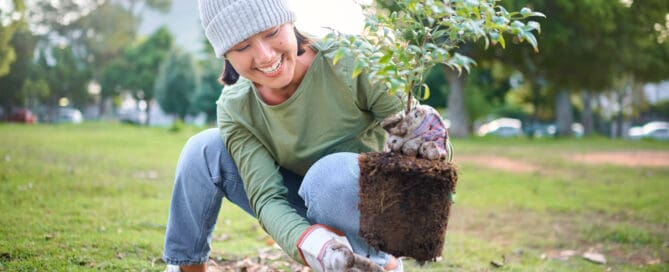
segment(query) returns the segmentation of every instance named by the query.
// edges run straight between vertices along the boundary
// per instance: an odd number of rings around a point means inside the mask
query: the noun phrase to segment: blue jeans
[[[208,129],[190,138],[183,149],[176,168],[176,174],[166,232],[163,258],[167,264],[180,265],[205,263],[209,256],[211,240],[223,198],[225,197],[250,215],[254,215],[249,203],[242,181],[235,164],[224,145],[218,129]],[[280,170],[289,193],[288,200],[292,207],[312,224],[318,223],[327,225],[344,232],[352,246],[355,253],[367,257],[383,267],[389,259],[390,255],[372,248],[359,237],[358,182],[359,170],[357,153],[335,153],[322,158],[313,165],[303,177],[282,168]]]

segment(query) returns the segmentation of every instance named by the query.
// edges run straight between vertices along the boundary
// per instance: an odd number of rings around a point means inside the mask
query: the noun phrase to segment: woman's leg
[[[352,153],[335,153],[322,158],[310,168],[304,178],[299,194],[304,200],[307,207],[307,217],[311,222],[328,225],[343,232],[351,244],[355,253],[368,258],[384,268],[392,256],[381,251],[376,250],[368,245],[359,234],[359,221],[360,213],[358,209],[359,197],[359,186],[358,179],[359,175],[358,154]]]
[[[223,143],[219,129],[213,128],[201,132],[190,138],[183,149],[177,165],[175,180],[165,239],[164,258],[165,262],[172,265],[201,264],[207,261],[210,250],[211,236],[215,226],[223,197],[229,200],[250,215],[254,215],[249,203],[241,178],[238,173],[237,168]],[[304,203],[297,193],[302,177],[282,168],[280,170],[289,192],[288,200],[299,213],[305,216],[306,210]]]
[[[228,197],[245,196],[240,182],[235,182],[239,177],[237,169],[224,146],[218,129],[208,129],[190,138],[182,150],[176,169],[175,179],[165,239],[164,257],[165,263],[174,265],[201,264],[207,261],[210,250],[211,235],[214,229],[223,198],[227,192]],[[237,203],[245,212],[252,213],[248,201],[242,201],[238,199]]]

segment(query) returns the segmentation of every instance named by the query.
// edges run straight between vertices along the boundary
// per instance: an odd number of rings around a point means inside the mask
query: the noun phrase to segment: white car
[[[58,109],[57,114],[55,121],[57,123],[69,123],[78,124],[83,122],[83,116],[81,112],[77,109],[65,107]]]
[[[669,122],[658,121],[655,121],[644,124],[646,125],[633,127],[628,130],[628,137],[631,139],[640,139],[645,138],[659,140],[669,140]]]
[[[522,127],[522,123],[519,119],[511,118],[499,118],[486,123],[479,127],[478,132],[478,136],[483,136],[490,135],[502,137],[517,137],[523,135]]]

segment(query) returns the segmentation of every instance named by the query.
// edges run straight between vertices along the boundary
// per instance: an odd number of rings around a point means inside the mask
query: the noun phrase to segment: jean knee
[[[309,201],[317,199],[322,199],[324,195],[329,196],[333,194],[349,192],[355,192],[357,195],[359,171],[358,158],[358,153],[341,152],[328,155],[320,159],[309,168],[303,180],[298,193],[305,201],[306,206],[309,207]]]
[[[221,154],[224,149],[223,141],[220,132],[217,128],[210,128],[190,137],[182,149],[177,166],[177,173],[194,168],[199,168],[206,167],[208,173],[211,178],[216,178],[220,177],[219,168],[218,166]]]
[[[201,154],[202,150],[207,150],[211,146],[217,146],[223,144],[221,135],[219,129],[215,128],[209,128],[194,135],[189,138],[184,146],[182,152],[182,156],[187,155],[194,155]]]

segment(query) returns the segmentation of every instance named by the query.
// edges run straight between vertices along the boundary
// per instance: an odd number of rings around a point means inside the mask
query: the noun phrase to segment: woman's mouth
[[[258,67],[257,69],[262,72],[267,76],[274,76],[278,75],[281,71],[283,55],[281,55],[271,66],[265,67],[264,68]]]

